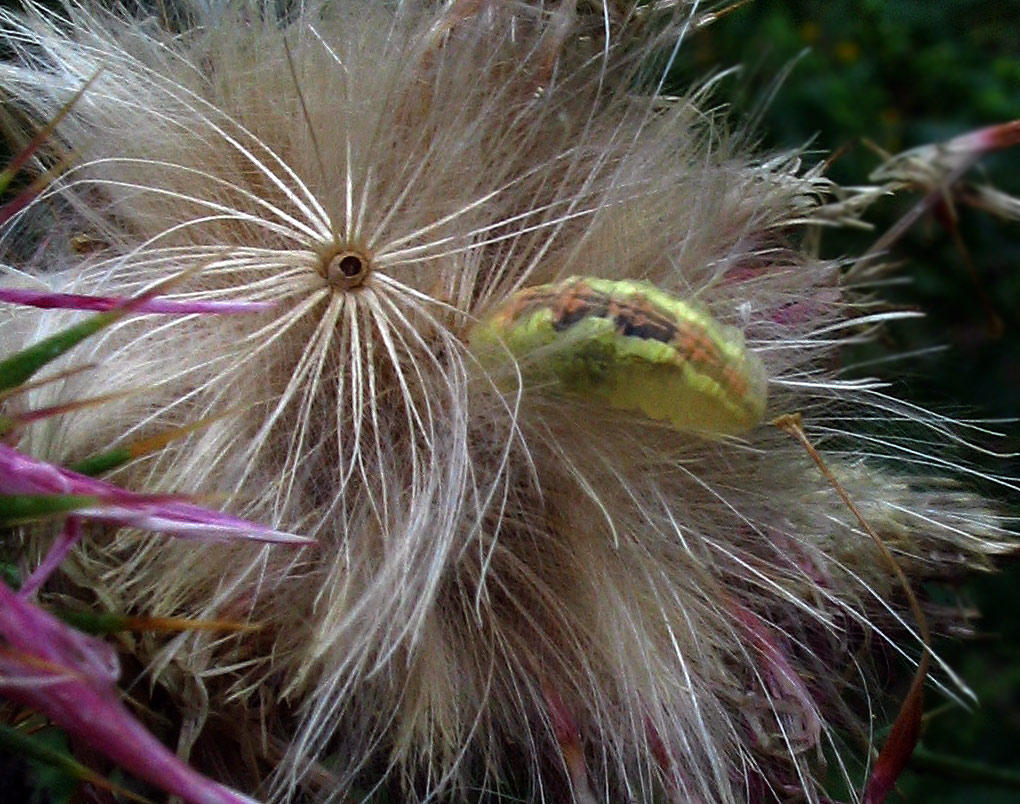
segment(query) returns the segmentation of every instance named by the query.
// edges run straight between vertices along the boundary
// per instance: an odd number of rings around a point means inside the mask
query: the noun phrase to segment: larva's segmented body
[[[766,373],[759,357],[746,348],[742,334],[734,328],[720,324],[705,311],[646,282],[609,280],[589,277],[570,277],[558,283],[522,289],[473,329],[470,338],[472,349],[486,368],[496,373],[509,352],[522,368],[526,383],[552,384],[566,393],[600,398],[616,409],[638,410],[652,419],[668,421],[678,429],[712,435],[743,433],[761,421],[766,407]]]

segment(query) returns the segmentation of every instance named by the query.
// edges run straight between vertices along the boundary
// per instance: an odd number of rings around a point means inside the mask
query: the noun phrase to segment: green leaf
[[[101,68],[92,75],[58,111],[56,115],[39,130],[32,139],[15,157],[9,165],[0,172],[0,193],[6,190],[15,176],[44,142],[50,138],[57,126],[66,116],[77,103],[101,72]]]
[[[73,779],[91,784],[97,787],[117,793],[133,801],[144,802],[149,800],[113,784],[97,772],[78,762],[67,752],[53,747],[41,738],[26,733],[19,729],[0,723],[0,746],[9,752],[52,768]]]
[[[222,413],[204,418],[197,422],[174,428],[86,458],[70,466],[70,470],[89,476],[97,476],[112,470],[133,459],[153,453],[175,440],[203,429],[233,413],[235,408]],[[0,434],[2,434],[3,422],[0,418]]]
[[[0,526],[7,526],[57,516],[80,509],[102,505],[102,501],[93,496],[83,495],[36,495],[24,494],[22,495],[0,495]]]
[[[1,361],[0,362],[0,390],[16,387],[30,378],[44,366],[61,356],[82,341],[118,320],[126,311],[122,308],[97,314],[50,337],[28,347]]]
[[[94,477],[115,469],[135,457],[133,450],[128,446],[111,450],[88,457],[70,466],[71,470],[77,473]]]
[[[121,614],[109,613],[100,613],[84,611],[76,612],[69,611],[63,612],[57,611],[56,615],[70,626],[82,632],[97,636],[104,636],[131,630],[133,618]]]

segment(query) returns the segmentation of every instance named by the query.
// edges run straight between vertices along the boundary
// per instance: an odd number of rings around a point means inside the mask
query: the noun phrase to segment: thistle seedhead
[[[996,515],[953,481],[970,470],[941,456],[944,444],[965,434],[956,423],[891,399],[877,381],[844,379],[834,367],[839,349],[897,314],[872,310],[861,293],[865,272],[846,274],[805,247],[804,229],[857,219],[865,204],[840,193],[796,154],[754,156],[727,135],[701,89],[666,98],[665,77],[698,19],[696,3],[658,10],[609,4],[351,1],[278,10],[273,3],[202,4],[171,22],[69,4],[61,17],[36,6],[0,17],[11,58],[0,69],[3,90],[24,115],[47,121],[91,78],[93,82],[56,129],[60,149],[78,159],[5,234],[15,247],[39,209],[55,211],[56,226],[10,274],[53,291],[122,298],[185,270],[194,273],[167,296],[169,302],[270,301],[259,315],[123,319],[93,342],[94,371],[37,390],[38,403],[127,388],[143,391],[26,431],[21,449],[63,463],[192,421],[215,421],[115,473],[126,488],[223,496],[236,515],[318,540],[314,550],[147,541],[128,531],[83,544],[68,564],[77,587],[116,610],[159,616],[260,621],[260,632],[138,640],[134,650],[174,703],[181,753],[226,782],[280,800],[342,800],[382,785],[411,798],[738,802],[821,796],[825,754],[842,765],[843,736],[861,726],[845,702],[849,688],[868,690],[859,651],[869,641],[917,657],[895,573],[796,442],[764,423],[739,438],[686,432],[603,400],[533,382],[511,355],[498,378],[467,347],[473,327],[519,292],[576,276],[648,284],[705,312],[707,333],[738,330],[769,379],[767,416],[797,411],[847,493],[914,579],[980,566],[1009,541]],[[45,334],[64,324],[60,314],[18,315],[7,332]],[[70,248],[80,234],[97,248]]]

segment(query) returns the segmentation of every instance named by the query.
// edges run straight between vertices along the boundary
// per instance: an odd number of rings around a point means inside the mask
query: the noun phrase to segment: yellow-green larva
[[[608,280],[589,277],[571,277],[557,283],[530,287],[516,293],[473,328],[469,337],[471,351],[490,374],[498,376],[501,367],[516,361],[527,385],[602,400],[614,408],[639,411],[652,419],[667,421],[678,429],[712,435],[743,433],[760,422],[766,407],[766,374],[760,358],[746,348],[741,331],[715,321],[707,312],[646,282]]]

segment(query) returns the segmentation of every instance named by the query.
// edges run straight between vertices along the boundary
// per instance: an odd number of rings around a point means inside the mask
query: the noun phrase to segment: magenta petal
[[[771,695],[787,704],[788,713],[799,725],[790,731],[790,737],[805,746],[816,746],[819,742],[822,730],[822,723],[815,703],[803,681],[776,640],[770,635],[767,625],[760,617],[738,603],[733,603],[728,607],[747,632],[760,664],[759,668],[763,681],[769,686]]]
[[[179,500],[152,504],[147,503],[143,501],[126,506],[114,504],[100,508],[77,510],[76,515],[96,521],[122,526],[163,533],[181,538],[208,541],[227,541],[238,538],[279,544],[304,545],[315,544],[315,539],[265,527],[247,520]]]
[[[1014,146],[1020,144],[1020,120],[1015,120],[1010,122],[988,126],[959,136],[945,143],[949,150],[956,152],[971,153],[981,155],[990,151]]]
[[[52,574],[74,546],[80,541],[83,529],[80,517],[75,515],[66,517],[63,529],[55,542],[41,562],[22,585],[18,594],[23,597],[31,596],[48,578]]]
[[[74,675],[92,682],[114,684],[119,676],[119,665],[113,648],[102,640],[77,631],[18,596],[0,581],[0,634],[4,639],[6,647],[68,670]],[[3,663],[12,661],[9,656],[3,656]],[[45,672],[36,667],[34,673]]]
[[[204,777],[184,763],[153,736],[121,703],[115,682],[120,672],[116,654],[106,642],[76,631],[20,597],[0,581],[0,633],[7,649],[0,654],[0,694],[39,711],[63,729],[87,742],[131,773],[192,804],[255,804],[254,800]]]
[[[299,545],[315,543],[311,538],[280,531],[173,497],[140,495],[120,488],[107,482],[86,476],[28,456],[9,446],[0,443],[0,494],[80,494],[96,497],[104,503],[102,507],[76,512],[78,516],[108,523],[161,532],[185,538],[212,540],[246,539],[269,542]]]
[[[48,309],[71,309],[95,311],[107,311],[130,305],[133,312],[171,314],[240,314],[263,311],[275,307],[275,302],[261,301],[176,301],[158,299],[152,299],[134,304],[127,297],[104,297],[39,291],[17,288],[0,288],[0,301]]]

